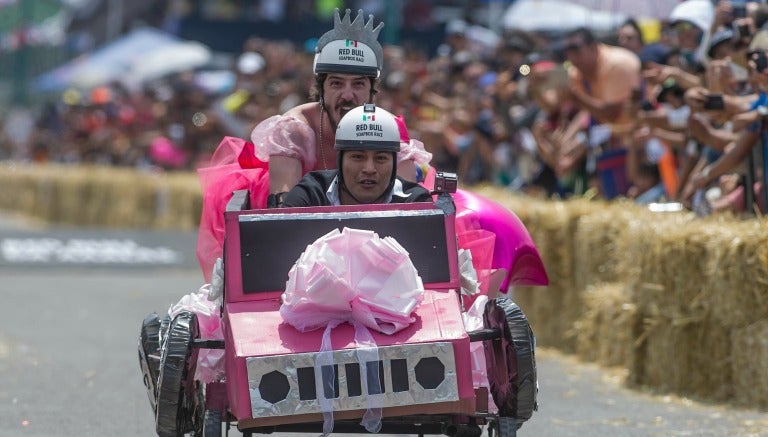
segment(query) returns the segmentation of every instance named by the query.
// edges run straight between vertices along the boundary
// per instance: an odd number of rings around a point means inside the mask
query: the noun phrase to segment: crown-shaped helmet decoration
[[[383,64],[383,52],[382,47],[378,41],[378,36],[385,23],[381,22],[374,29],[373,24],[374,18],[372,14],[369,15],[368,22],[364,24],[363,9],[358,10],[357,16],[352,21],[350,15],[352,10],[346,9],[343,19],[340,16],[339,9],[336,8],[334,14],[334,28],[322,35],[318,40],[316,49],[316,53],[320,53],[325,46],[330,42],[338,40],[352,40],[362,43],[371,48],[375,54],[379,69],[381,69]]]

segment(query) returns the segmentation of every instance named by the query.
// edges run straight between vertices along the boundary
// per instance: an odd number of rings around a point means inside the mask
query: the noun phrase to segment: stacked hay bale
[[[556,202],[518,196],[492,188],[483,187],[476,190],[481,194],[495,199],[516,213],[526,225],[542,256],[551,281],[548,287],[515,288],[513,295],[531,321],[540,344],[579,354],[582,358],[610,366],[619,365],[628,367],[630,384],[712,401],[723,401],[766,408],[768,404],[768,310],[768,224],[765,219],[742,220],[725,216],[702,219],[687,213],[655,213],[635,204],[572,201]]]
[[[639,275],[628,278],[642,322],[635,334],[636,350],[632,361],[630,382],[686,395],[718,400],[730,398],[731,378],[729,333],[716,323],[712,316],[712,301],[710,297],[710,280],[717,267],[712,262],[712,255],[719,245],[720,227],[713,227],[709,220],[693,220],[685,216],[671,215],[639,228],[643,239],[636,239],[644,254],[638,254]]]
[[[637,318],[636,304],[631,303],[631,293],[623,283],[605,283],[589,286],[582,295],[584,303],[584,311],[575,323],[573,330],[576,341],[576,352],[582,359],[611,367],[628,367],[632,356],[633,342],[632,336]]]
[[[622,202],[604,205],[581,219],[574,237],[575,241],[576,261],[573,282],[575,290],[581,295],[584,303],[584,310],[573,325],[573,334],[576,339],[576,353],[584,359],[608,366],[628,366],[632,351],[632,333],[637,321],[637,309],[631,298],[631,292],[622,280],[628,276],[631,269],[631,264],[625,255],[630,248],[629,239],[627,234],[633,221],[638,220],[638,215]]]
[[[46,222],[77,226],[121,228],[170,229],[194,230],[199,222],[201,199],[199,186],[195,175],[191,173],[168,174],[143,171],[133,169],[96,166],[83,166],[3,164],[0,168],[0,182],[11,188],[3,191],[0,197],[0,210],[37,218]]]
[[[753,221],[718,223],[719,232],[712,236],[710,264],[711,268],[705,288],[706,298],[711,308],[710,315],[713,327],[719,334],[717,338],[724,338],[728,354],[725,365],[729,365],[732,387],[732,392],[727,393],[729,399],[733,398],[739,404],[752,407],[768,408],[768,234],[765,220]]]

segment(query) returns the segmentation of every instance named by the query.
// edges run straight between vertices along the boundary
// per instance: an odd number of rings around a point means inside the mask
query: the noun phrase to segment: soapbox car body
[[[247,192],[235,192],[225,211],[224,282],[220,313],[223,339],[201,338],[196,313],[184,310],[171,319],[151,316],[143,322],[139,344],[139,358],[159,436],[191,435],[217,437],[235,428],[244,435],[278,432],[323,432],[325,413],[333,412],[333,433],[367,432],[360,421],[373,407],[380,408],[380,433],[479,436],[485,428],[491,436],[511,437],[536,408],[537,389],[534,336],[522,311],[507,297],[489,297],[482,311],[482,328],[467,331],[463,316],[473,297],[462,294],[455,222],[455,206],[449,194],[443,194],[433,203],[249,210]],[[323,329],[301,333],[281,318],[281,298],[290,269],[308,245],[331,230],[345,228],[372,230],[379,235],[393,237],[407,252],[424,284],[423,300],[413,309],[413,323],[392,335],[371,331],[379,360],[363,362],[358,354],[355,328],[345,322],[332,329],[331,362],[319,360]],[[200,350],[224,349],[224,378],[207,383],[194,378]],[[485,369],[477,369],[477,356],[469,349],[479,343]],[[485,385],[473,384],[473,373],[479,370],[487,376]]]

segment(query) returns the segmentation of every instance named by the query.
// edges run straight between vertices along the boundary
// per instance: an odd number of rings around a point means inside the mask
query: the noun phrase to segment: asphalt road
[[[115,264],[97,262],[74,264],[53,258],[44,263],[0,264],[0,437],[33,436],[153,436],[154,423],[138,366],[136,347],[140,323],[150,311],[164,311],[184,294],[196,290],[201,284],[201,275],[192,267],[172,263],[162,267],[144,265],[140,262]],[[768,436],[768,413],[737,410],[720,406],[708,406],[672,397],[654,396],[622,388],[620,371],[603,369],[548,350],[538,352],[540,408],[517,435],[526,436]],[[145,241],[143,235],[136,238],[151,249],[158,249],[163,240],[155,238]],[[166,248],[194,246],[194,236],[186,235],[191,241],[171,243]],[[13,235],[0,225],[0,245]],[[54,232],[45,236],[69,244],[66,236]]]

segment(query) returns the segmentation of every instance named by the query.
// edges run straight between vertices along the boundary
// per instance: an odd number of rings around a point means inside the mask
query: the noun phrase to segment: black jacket
[[[337,174],[337,170],[321,170],[310,172],[303,177],[297,185],[284,195],[282,207],[330,206],[331,203],[326,194],[333,181]],[[397,177],[402,185],[402,192],[405,196],[393,193],[391,203],[432,202],[432,197],[427,189],[418,184]]]

